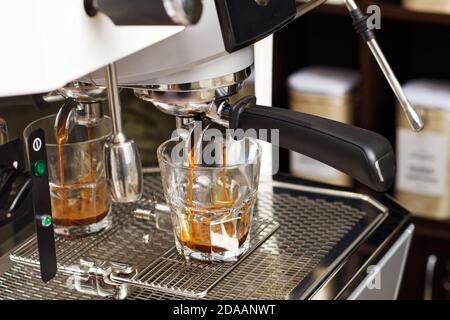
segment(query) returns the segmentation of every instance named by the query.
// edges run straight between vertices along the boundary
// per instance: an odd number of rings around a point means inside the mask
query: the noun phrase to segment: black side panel
[[[32,197],[34,210],[39,256],[41,273],[41,277],[44,282],[48,282],[56,275],[57,267],[54,233],[52,218],[52,213],[49,187],[47,158],[45,144],[45,135],[43,129],[37,129],[27,137],[28,143],[27,142],[30,165],[31,169],[39,161],[44,163],[45,167],[44,171],[37,174],[35,170],[31,175],[33,187],[32,190]]]
[[[25,169],[26,165],[24,159],[23,151],[22,146],[20,139],[9,141],[9,142],[3,145],[0,145],[0,166],[8,166],[15,167],[19,169]]]
[[[4,226],[17,219],[21,218],[30,212],[29,210],[31,181],[29,175],[24,171],[25,167],[22,145],[20,139],[16,139],[0,146],[0,227]],[[3,233],[5,229],[0,229],[0,244],[4,237]]]
[[[221,26],[223,38],[226,49],[230,53],[254,43],[284,26],[294,18],[296,14],[296,0],[272,0],[265,6],[258,5],[255,0],[216,0],[216,5]]]

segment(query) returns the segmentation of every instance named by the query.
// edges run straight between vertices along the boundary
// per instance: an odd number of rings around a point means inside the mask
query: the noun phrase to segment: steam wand
[[[113,126],[113,132],[111,137],[106,144],[106,163],[107,173],[109,178],[112,197],[115,202],[132,202],[140,199],[143,191],[143,186],[142,167],[140,157],[135,142],[126,138],[122,129],[121,109],[117,79],[116,65],[113,63],[106,66],[106,77],[108,98]]]
[[[376,40],[373,32],[367,27],[367,17],[356,4],[354,0],[344,0],[353,22],[355,29],[361,36],[368,46],[378,64],[397,98],[404,112],[411,127],[416,131],[420,131],[424,125],[423,121],[409,102],[402,89],[400,84],[390,66]]]

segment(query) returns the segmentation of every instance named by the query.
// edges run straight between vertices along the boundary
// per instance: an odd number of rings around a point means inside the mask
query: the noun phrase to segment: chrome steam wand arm
[[[117,142],[121,142],[125,140],[125,137],[123,133],[121,111],[121,106],[120,102],[118,86],[117,81],[117,74],[116,67],[114,63],[113,63],[106,66],[106,79],[107,85],[108,103],[110,107],[111,116],[113,127],[113,138]]]
[[[143,185],[142,166],[137,147],[133,140],[128,140],[125,136],[122,129],[121,106],[120,104],[119,91],[117,84],[117,73],[115,63],[106,66],[106,78],[108,98],[113,126],[113,133],[105,148],[106,154],[106,166],[112,197],[114,201],[124,203],[136,201],[141,198],[143,190]]]
[[[371,52],[381,69],[398,100],[405,114],[410,125],[415,131],[419,131],[423,128],[424,124],[422,120],[413,107],[412,107],[404,93],[399,82],[391,68],[376,40],[373,32],[367,27],[367,16],[363,13],[354,0],[344,0],[353,22],[353,26],[367,44]]]

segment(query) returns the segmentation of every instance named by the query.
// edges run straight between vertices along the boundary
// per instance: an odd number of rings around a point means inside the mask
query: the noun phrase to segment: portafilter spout
[[[102,86],[98,86],[93,83],[74,81],[67,84],[63,87],[44,96],[42,99],[47,102],[65,101],[58,112],[55,121],[55,136],[60,143],[66,143],[71,130],[77,125],[89,127],[97,126],[102,121],[104,114],[103,115],[102,101],[106,100],[106,88]]]
[[[106,145],[106,166],[109,179],[111,193],[114,201],[124,203],[136,201],[141,198],[143,190],[143,186],[142,167],[140,157],[135,142],[126,138],[122,130],[121,109],[117,80],[116,65],[113,63],[106,66],[106,77],[108,98],[113,126],[113,133]]]

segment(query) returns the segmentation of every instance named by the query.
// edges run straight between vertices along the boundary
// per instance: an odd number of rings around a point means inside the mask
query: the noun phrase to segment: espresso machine
[[[9,188],[10,200],[29,195],[35,217],[37,233],[16,247],[1,260],[0,298],[66,298],[149,299],[153,298],[252,299],[396,299],[414,227],[409,221],[408,212],[386,193],[395,179],[395,154],[386,138],[370,131],[314,116],[275,107],[261,106],[253,95],[235,102],[229,102],[250,75],[254,59],[254,44],[326,1],[322,0],[299,1],[293,0],[129,0],[41,1],[37,7],[20,0],[2,5],[0,24],[14,30],[5,36],[12,45],[1,55],[0,97],[7,101],[28,99],[39,106],[51,101],[61,101],[62,105],[56,119],[69,129],[73,124],[95,126],[105,114],[101,103],[107,101],[113,126],[112,135],[105,146],[109,185],[114,202],[111,228],[89,237],[69,240],[53,236],[46,175],[37,176],[32,164],[46,160],[45,151],[32,151],[36,138],[44,139],[41,131],[28,138],[28,156],[31,168],[19,167],[21,174],[27,176],[25,189]],[[133,90],[135,95],[160,111],[174,116],[178,127],[190,132],[200,126],[202,130],[211,124],[230,129],[257,129],[279,130],[279,140],[270,142],[316,159],[344,172],[373,190],[362,195],[350,189],[335,188],[287,177],[261,182],[249,250],[235,263],[205,264],[187,262],[174,250],[167,207],[164,202],[158,168],[142,168],[135,143],[124,135],[121,120],[120,89]],[[345,0],[355,28],[369,47],[402,106],[413,130],[420,130],[424,124],[409,103],[366,22],[367,18],[353,0]],[[10,143],[3,132],[1,141],[5,149]],[[68,36],[75,47],[64,49]],[[265,80],[255,65],[256,79]],[[5,159],[3,166],[14,167],[10,159]],[[16,19],[19,12],[27,21]]]

